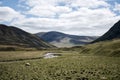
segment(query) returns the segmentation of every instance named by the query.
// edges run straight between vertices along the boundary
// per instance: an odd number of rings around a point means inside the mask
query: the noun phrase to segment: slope
[[[117,39],[115,38],[120,38],[120,20],[115,24],[114,23],[113,27],[111,27],[109,31],[105,33],[105,34],[94,41],[92,43],[103,41],[108,40]]]
[[[92,42],[92,44],[86,45],[86,46],[82,48],[82,53],[87,54],[87,53],[90,54],[99,55],[114,56],[119,56],[120,58],[120,21],[119,21],[114,25],[113,25],[112,29],[111,27],[109,31],[104,34],[104,35]]]
[[[96,43],[87,45],[85,46],[81,49],[81,53],[86,54],[90,54],[104,56],[110,56],[114,57],[112,56],[120,57],[120,39],[113,39],[115,40],[101,42]]]
[[[24,47],[32,47],[40,49],[43,48],[49,48],[53,47],[53,46],[45,42],[36,36],[26,32],[18,28],[12,26],[8,26],[1,24],[0,25],[0,45],[12,45]]]
[[[48,42],[58,47],[69,47],[81,45],[87,44],[92,41],[96,39],[98,37],[92,36],[79,36],[66,34],[59,32],[53,31],[49,31],[51,32],[48,32],[44,33],[46,32],[38,33],[36,35],[47,42]]]

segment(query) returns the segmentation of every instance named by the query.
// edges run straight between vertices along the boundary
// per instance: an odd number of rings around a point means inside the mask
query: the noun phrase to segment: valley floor
[[[114,57],[96,56],[84,54],[81,54],[77,52],[73,51],[56,51],[53,53],[58,53],[62,55],[63,56],[51,58],[45,59],[41,58],[43,55],[44,54],[52,51],[17,51],[13,52],[0,52],[0,80],[120,80],[120,57]],[[29,63],[29,65],[25,65],[28,63]]]

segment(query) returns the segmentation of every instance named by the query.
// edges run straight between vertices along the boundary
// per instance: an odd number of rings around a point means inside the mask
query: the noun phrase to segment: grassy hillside
[[[76,52],[66,51],[66,52],[59,53],[63,55],[60,57],[58,57],[50,59],[36,59],[20,61],[6,62],[0,62],[0,80],[119,80],[120,78],[120,73],[119,75],[120,69],[120,58],[118,57],[111,57],[86,55],[80,54]],[[44,54],[40,51],[34,52],[28,52],[24,51],[22,52],[0,52],[0,57],[5,57],[1,59],[13,59],[13,60],[17,58],[22,58],[23,53],[24,54],[24,58],[38,57],[42,55],[40,54]],[[27,66],[24,64],[29,63],[30,63],[30,66]],[[11,54],[11,56],[9,55],[7,54]],[[13,54],[14,57],[13,58],[12,55]],[[20,56],[21,54],[21,57]],[[9,56],[11,57],[8,57]],[[16,56],[16,58],[15,57]]]
[[[81,53],[88,54],[101,55],[112,56],[116,56],[116,57],[120,56],[120,39],[116,39],[114,40],[108,41],[100,42],[92,44],[87,45],[84,47],[82,49]]]

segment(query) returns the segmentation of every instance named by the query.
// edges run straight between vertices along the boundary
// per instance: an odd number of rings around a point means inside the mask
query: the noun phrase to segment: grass
[[[29,48],[20,46],[10,45],[0,45],[0,51],[34,51],[38,49],[34,48],[31,48],[27,47]]]
[[[61,55],[63,56],[50,59],[37,59],[21,61],[7,62],[0,62],[0,80],[120,80],[120,57],[115,57],[99,56],[84,54],[79,54],[79,52],[75,51],[58,51],[58,53],[63,54]],[[13,51],[11,52],[0,52],[0,57],[2,57],[1,60],[5,60],[7,59],[11,60],[24,58],[39,57],[46,52],[50,52],[48,51],[17,51],[13,52]],[[26,66],[25,64],[30,62],[30,66]],[[55,52],[57,53],[57,49]]]
[[[8,51],[10,52],[6,51],[2,51],[1,53],[0,51],[0,62],[5,61],[12,61],[12,60],[14,61],[17,60],[15,61],[27,59],[38,58],[42,57],[43,54],[47,52],[45,51]]]
[[[86,46],[82,48],[81,47],[82,51],[79,53],[88,54],[98,55],[101,56],[101,55],[104,56],[102,55],[107,56],[111,56],[120,57],[120,39],[117,40],[107,41],[91,44]]]

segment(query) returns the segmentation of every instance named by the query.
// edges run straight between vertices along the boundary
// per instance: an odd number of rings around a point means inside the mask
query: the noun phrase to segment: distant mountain
[[[31,47],[40,49],[43,48],[49,48],[53,47],[53,46],[45,42],[36,36],[32,34],[26,32],[18,28],[12,26],[8,26],[1,24],[0,25],[0,45],[14,45],[24,47],[30,48],[29,47],[33,48]]]
[[[49,43],[58,47],[69,47],[83,45],[88,43],[96,39],[98,37],[93,36],[89,37],[91,36],[80,36],[65,34],[60,32],[53,31],[49,32],[44,32],[40,33],[42,32],[35,34],[36,35],[40,38],[47,42],[49,42]]]
[[[107,32],[105,34],[94,41],[92,43],[103,41],[115,39],[120,38],[120,20],[115,24],[114,24],[112,28],[109,28],[111,29]]]

